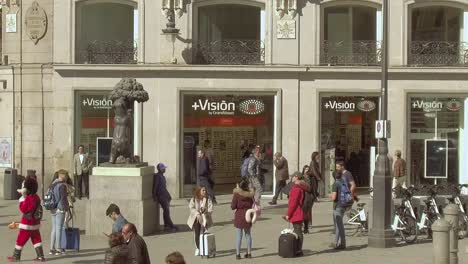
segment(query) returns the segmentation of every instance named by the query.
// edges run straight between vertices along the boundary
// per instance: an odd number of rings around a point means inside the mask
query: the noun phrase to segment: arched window
[[[438,66],[463,65],[468,65],[468,47],[464,41],[468,37],[466,32],[467,14],[463,8],[447,6],[437,6],[432,5],[428,6],[418,6],[410,8],[409,12],[410,16],[410,35],[408,65]]]
[[[198,18],[195,22],[197,25],[197,57],[195,58],[197,63],[216,64],[255,64],[264,62],[264,43],[265,29],[264,31],[265,19],[264,12],[261,7],[256,6],[233,4],[218,4],[214,5],[199,6],[197,10]]]
[[[137,6],[132,2],[128,1],[82,1],[77,3],[76,10],[76,48],[75,53],[76,63],[105,64],[121,64],[136,63],[137,59],[136,55],[137,49],[136,45],[138,36],[138,15]]]
[[[381,31],[379,25],[381,22],[381,13],[377,8],[368,6],[358,5],[336,5],[323,8],[322,17],[322,39],[323,37],[320,62],[325,65],[374,65],[380,63],[380,51]]]

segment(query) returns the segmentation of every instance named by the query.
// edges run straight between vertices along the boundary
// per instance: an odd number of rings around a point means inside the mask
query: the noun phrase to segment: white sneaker
[[[195,256],[199,256],[199,250],[198,247],[195,251]]]

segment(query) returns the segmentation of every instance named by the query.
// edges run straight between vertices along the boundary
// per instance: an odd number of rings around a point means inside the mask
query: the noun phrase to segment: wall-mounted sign
[[[43,38],[47,30],[47,16],[43,8],[39,6],[38,2],[34,1],[31,7],[27,10],[25,18],[26,32],[29,38],[36,44],[37,44],[39,40]]]
[[[13,151],[12,142],[12,138],[10,137],[0,137],[0,167],[12,167],[12,149]]]
[[[378,120],[376,121],[375,130],[375,137],[376,139],[380,139],[387,138],[387,139],[391,137],[391,122],[388,120]]]
[[[425,111],[431,112],[432,111],[441,111],[443,108],[443,104],[442,102],[434,101],[416,100],[412,103],[412,108],[417,109],[422,109]]]
[[[8,13],[10,14],[6,14],[6,29],[5,27],[6,33],[16,33],[17,31],[17,14],[15,13]]]
[[[83,97],[81,103],[84,107],[90,107],[94,109],[111,109],[112,107],[112,100],[111,100],[104,96],[102,99],[98,99],[91,97]]]
[[[462,103],[460,101],[453,99],[451,101],[447,102],[446,108],[451,111],[455,111],[453,112],[459,111],[462,107]]]
[[[294,20],[278,20],[277,23],[277,39],[295,39],[296,37],[296,21]]]
[[[265,110],[265,106],[264,103],[258,100],[254,99],[250,99],[245,101],[244,101],[239,104],[239,110],[244,113],[250,115],[257,115],[261,113]]]
[[[354,102],[346,101],[341,102],[334,100],[328,100],[330,101],[326,101],[324,105],[325,109],[329,109],[334,110],[338,112],[354,112],[356,107],[356,105]]]
[[[424,175],[425,178],[448,178],[448,139],[436,140],[425,139],[425,144]]]
[[[369,112],[373,111],[376,107],[376,103],[372,102],[374,101],[367,100],[363,100],[357,103],[357,108],[360,110],[365,112]]]

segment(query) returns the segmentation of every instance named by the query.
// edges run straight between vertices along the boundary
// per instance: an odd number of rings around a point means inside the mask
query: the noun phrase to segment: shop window
[[[114,124],[114,113],[112,109],[112,102],[108,97],[109,91],[91,91],[82,92],[80,91],[75,93],[75,115],[74,138],[74,153],[76,150],[78,145],[85,145],[85,151],[88,152],[94,164],[96,164],[96,143],[98,138],[112,137]]]
[[[371,148],[376,146],[375,134],[374,132],[375,122],[378,117],[378,107],[379,97],[345,96],[325,96],[321,98],[321,152],[323,165],[322,167],[326,182],[326,188],[329,188],[335,167],[334,165],[337,160],[344,161],[348,170],[352,173],[358,187],[365,187],[370,185],[370,152]]]
[[[448,153],[448,158],[446,165],[447,177],[446,179],[438,179],[439,184],[466,182],[466,161],[465,146],[468,141],[468,134],[464,124],[467,117],[466,109],[467,97],[465,96],[444,97],[432,96],[417,96],[409,98],[410,116],[410,160],[409,164],[411,184],[434,184],[434,179],[426,177],[425,162],[426,144],[426,140],[438,139],[447,141]]]
[[[183,102],[183,115],[181,119],[183,130],[183,148],[182,161],[183,167],[182,180],[184,184],[183,192],[185,196],[191,195],[197,181],[197,151],[204,148],[212,160],[212,176],[216,184],[215,193],[231,193],[236,184],[241,178],[241,166],[244,158],[256,145],[260,145],[263,158],[263,167],[266,171],[264,175],[264,194],[272,193],[274,181],[273,158],[275,131],[275,96],[270,95],[230,94],[210,94],[206,95],[192,94],[184,94],[182,98]]]

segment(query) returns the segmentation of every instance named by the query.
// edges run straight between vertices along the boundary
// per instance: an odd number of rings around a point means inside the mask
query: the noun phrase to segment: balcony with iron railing
[[[342,41],[331,42],[333,41],[324,40],[322,42],[320,56],[320,65],[333,66],[371,66],[380,65],[381,61],[381,42],[373,40],[364,40]]]
[[[136,41],[132,40],[125,41],[113,40],[97,40],[86,43],[82,48],[77,50],[76,59],[76,64],[137,64],[137,48]]]
[[[468,42],[441,41],[411,41],[409,48],[408,65],[418,67],[456,66],[464,67],[468,66]]]
[[[264,64],[265,59],[265,50],[263,41],[259,40],[227,39],[229,40],[217,40],[209,42],[199,42],[195,49],[194,64],[207,64],[230,65],[253,65]]]

